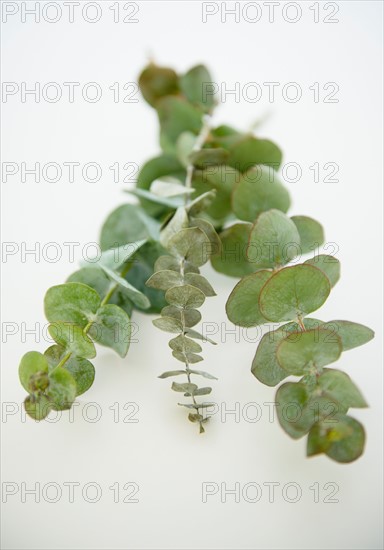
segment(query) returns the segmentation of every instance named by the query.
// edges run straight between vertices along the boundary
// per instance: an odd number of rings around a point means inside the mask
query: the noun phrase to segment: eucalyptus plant
[[[95,261],[81,266],[67,281],[48,290],[44,302],[50,333],[55,343],[43,353],[32,351],[23,356],[19,369],[20,380],[28,395],[24,403],[27,413],[36,420],[44,419],[50,411],[70,408],[77,396],[85,392],[94,382],[95,370],[90,360],[96,356],[95,343],[110,347],[123,358],[128,353],[134,310],[161,315],[152,322],[158,328],[171,334],[170,346],[173,358],[182,363],[183,368],[166,370],[159,378],[176,377],[171,389],[183,394],[187,401],[178,404],[188,409],[188,417],[203,432],[211,403],[200,400],[211,393],[211,387],[196,385],[197,378],[217,379],[207,372],[190,368],[202,360],[200,343],[209,340],[194,327],[202,320],[199,310],[207,297],[216,296],[211,284],[199,271],[209,260],[216,271],[239,279],[226,304],[227,318],[236,325],[248,327],[264,325],[267,329],[257,348],[251,371],[258,381],[269,386],[279,386],[276,396],[277,413],[282,428],[295,439],[308,435],[306,452],[309,456],[322,453],[339,462],[349,462],[359,457],[364,449],[365,434],[362,425],[348,414],[350,408],[367,407],[364,397],[346,373],[327,367],[338,359],[342,352],[364,344],[373,338],[374,332],[360,323],[338,320],[324,322],[307,316],[323,305],[340,276],[340,263],[335,257],[318,253],[325,239],[322,224],[305,215],[289,217],[290,195],[278,176],[283,157],[280,148],[271,141],[226,125],[213,126],[212,122],[214,86],[208,70],[201,64],[180,75],[170,68],[159,67],[151,63],[140,73],[139,84],[144,99],[154,108],[159,120],[161,153],[142,166],[134,189],[127,190],[137,200],[120,206],[110,214],[102,227],[100,238],[101,256]]]

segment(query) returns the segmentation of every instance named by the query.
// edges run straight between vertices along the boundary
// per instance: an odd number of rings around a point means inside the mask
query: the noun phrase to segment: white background
[[[78,242],[74,264],[65,252],[56,264],[19,253],[3,259],[2,323],[15,323],[19,331],[12,336],[3,334],[2,401],[19,405],[25,397],[16,375],[20,357],[30,349],[44,350],[49,344],[21,331],[45,323],[42,304],[46,288],[64,281],[77,266],[83,245],[97,240],[101,223],[110,211],[127,200],[122,182],[114,183],[110,166],[115,162],[142,162],[158,153],[156,114],[141,100],[137,103],[114,103],[109,85],[135,81],[149,54],[160,64],[170,64],[181,72],[201,61],[209,66],[216,82],[228,88],[257,81],[265,92],[257,104],[227,95],[214,120],[245,128],[268,115],[258,134],[273,139],[283,147],[286,162],[298,162],[304,170],[300,182],[289,185],[293,200],[292,214],[306,214],[321,220],[342,264],[342,278],[316,318],[355,320],[376,329],[375,341],[343,355],[337,366],[349,373],[362,390],[371,407],[352,412],[367,428],[367,445],[364,457],[351,465],[339,465],[324,457],[305,459],[305,440],[293,441],[268,416],[267,402],[273,402],[274,390],[258,383],[250,373],[257,331],[225,333],[234,328],[225,318],[224,304],[235,281],[204,269],[220,296],[209,299],[203,309],[204,321],[217,324],[216,347],[205,345],[205,368],[218,377],[212,396],[224,411],[239,406],[240,417],[214,415],[204,437],[189,423],[167,381],[156,379],[159,373],[175,366],[167,345],[167,335],[153,328],[149,316],[135,315],[140,331],[125,360],[102,348],[96,360],[97,377],[93,388],[78,400],[72,423],[66,412],[58,422],[35,423],[18,413],[2,417],[2,482],[15,482],[21,490],[3,503],[3,549],[299,549],[381,549],[381,483],[382,371],[380,354],[381,316],[381,170],[381,2],[339,2],[338,23],[326,24],[324,7],[320,5],[320,23],[313,23],[312,2],[301,2],[302,18],[295,24],[284,21],[281,3],[276,9],[275,22],[268,22],[268,12],[261,2],[262,18],[257,24],[230,16],[222,23],[218,12],[203,24],[201,2],[139,2],[138,23],[113,23],[112,2],[99,2],[103,13],[99,23],[89,24],[78,14],[71,25],[65,12],[58,23],[21,21],[20,11],[3,24],[3,82],[56,83],[81,82],[73,104],[64,97],[55,104],[29,96],[23,104],[19,92],[3,103],[3,162],[28,163],[99,162],[104,172],[99,183],[86,183],[80,176],[71,184],[65,174],[58,183],[20,181],[20,173],[3,182],[2,241],[32,246],[52,242]],[[260,500],[254,504],[230,495],[221,503],[219,492],[202,503],[202,482],[223,483],[229,488],[253,482],[264,488]],[[264,81],[281,83],[298,82],[304,96],[296,103],[286,102],[278,92],[275,101],[269,104]],[[21,483],[30,489],[36,484],[58,483],[64,493],[56,504],[30,496],[22,503]],[[309,166],[333,161],[339,165],[338,183],[314,182]],[[138,503],[132,503],[114,502],[110,486],[129,482],[139,484]],[[339,84],[338,103],[313,102],[313,82]],[[78,91],[89,81],[99,82],[104,94],[99,102],[89,104]],[[97,503],[89,503],[80,492],[89,481],[99,484],[103,494]],[[300,485],[303,496],[295,504],[284,499],[282,487],[291,481]],[[123,423],[125,402],[138,403],[137,423]],[[337,503],[324,503],[326,482],[338,484]],[[93,424],[81,412],[96,413],[87,403],[97,402],[103,417]],[[249,421],[255,409],[245,408],[247,403],[259,403],[263,415],[257,423]],[[64,482],[79,482],[72,504]],[[269,502],[267,482],[279,482],[273,503]],[[313,483],[320,484],[320,503],[314,502]],[[114,423],[113,403],[119,403],[120,421]]]

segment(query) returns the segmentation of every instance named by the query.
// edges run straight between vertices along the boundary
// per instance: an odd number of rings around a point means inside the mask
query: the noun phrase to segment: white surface
[[[376,339],[367,346],[345,353],[337,366],[351,374],[371,405],[369,409],[352,412],[367,428],[367,449],[362,459],[344,467],[324,458],[305,459],[305,441],[292,441],[275,422],[269,423],[267,402],[273,402],[274,390],[260,385],[249,372],[256,345],[241,333],[224,335],[233,326],[225,320],[224,303],[235,281],[206,270],[220,297],[207,300],[202,318],[219,326],[219,347],[205,345],[205,368],[219,377],[212,397],[230,409],[255,402],[261,405],[262,418],[255,423],[229,416],[224,423],[217,414],[202,437],[176,405],[177,397],[157,375],[175,364],[170,356],[166,335],[153,328],[150,317],[136,316],[141,329],[125,361],[102,349],[96,361],[97,377],[93,388],[80,398],[73,423],[65,413],[59,422],[36,424],[16,414],[2,419],[2,482],[36,484],[57,483],[64,493],[58,503],[35,502],[32,495],[23,504],[20,491],[3,503],[3,549],[299,549],[382,549],[381,533],[382,501],[381,445],[382,393],[380,289],[382,248],[381,237],[381,58],[380,49],[382,6],[380,2],[339,2],[339,24],[313,23],[312,3],[302,2],[303,18],[295,24],[288,24],[279,14],[275,23],[268,23],[266,11],[258,24],[221,22],[218,15],[202,24],[200,2],[139,2],[139,24],[112,24],[110,2],[102,2],[103,18],[93,25],[77,19],[74,23],[21,23],[18,15],[3,24],[3,80],[18,82],[98,82],[103,88],[103,100],[93,104],[77,99],[74,103],[20,102],[20,94],[3,103],[3,162],[98,162],[104,169],[100,183],[75,182],[35,183],[29,178],[25,184],[16,175],[3,184],[3,241],[20,243],[77,242],[83,244],[97,240],[100,225],[110,210],[127,200],[121,183],[114,183],[109,168],[114,162],[142,162],[158,153],[156,116],[142,100],[136,104],[113,103],[109,85],[135,81],[149,50],[160,64],[169,64],[181,71],[200,61],[206,63],[220,83],[298,82],[306,98],[294,104],[279,99],[271,105],[265,98],[256,104],[230,99],[217,110],[216,120],[244,128],[270,111],[271,115],[259,133],[280,143],[287,161],[300,162],[305,173],[300,183],[289,185],[293,196],[292,214],[304,213],[323,221],[328,241],[337,243],[343,277],[317,317],[355,320],[376,329]],[[2,307],[4,321],[32,328],[36,322],[45,325],[42,304],[45,289],[64,280],[76,267],[65,253],[59,262],[35,261],[30,255],[23,264],[18,253],[3,263]],[[20,331],[4,345],[2,360],[2,401],[20,403],[25,396],[16,375],[20,356],[30,349],[45,350],[46,342],[36,343],[31,335],[22,340]],[[218,493],[202,503],[202,482],[234,484],[258,483],[264,490],[257,504],[229,496],[223,504]],[[333,161],[340,165],[339,183],[311,183],[310,164]],[[333,81],[340,85],[339,104],[314,103],[308,86]],[[114,503],[110,485],[132,482],[139,484],[138,503]],[[127,401],[139,404],[138,423],[114,422],[110,406],[119,402],[120,412]],[[323,503],[327,491],[322,490],[317,504],[310,486],[329,482],[339,485],[338,503]],[[296,504],[284,500],[281,487],[290,481],[301,485],[302,497]],[[88,482],[100,485],[102,498],[92,505],[80,493]],[[80,412],[93,401],[103,410],[100,422],[87,422]],[[266,482],[280,482],[273,504],[269,502]],[[71,504],[64,481],[81,483]],[[78,247],[75,262],[82,257]]]

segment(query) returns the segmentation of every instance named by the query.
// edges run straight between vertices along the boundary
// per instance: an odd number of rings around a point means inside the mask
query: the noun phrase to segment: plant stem
[[[210,124],[209,126],[210,119],[210,115],[203,115],[203,122],[202,127],[193,147],[191,152],[196,152],[201,150],[209,134],[210,130]],[[185,187],[189,189],[192,187],[192,182],[194,169],[195,169],[193,164],[189,164],[186,169],[187,175],[186,173]],[[190,199],[189,194],[187,194],[185,200],[187,205]]]

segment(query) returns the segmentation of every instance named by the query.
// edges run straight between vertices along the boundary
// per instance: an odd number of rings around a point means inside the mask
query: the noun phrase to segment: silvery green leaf
[[[167,247],[171,254],[179,258],[183,258],[194,265],[199,267],[206,263],[212,253],[212,249],[210,241],[206,234],[200,228],[194,227],[192,228],[185,228],[178,231],[173,237],[168,240]]]
[[[192,374],[203,376],[205,378],[214,380],[218,380],[216,377],[207,372],[198,370],[194,370],[190,369],[189,372]]]
[[[305,264],[311,265],[321,270],[328,278],[332,287],[336,284],[340,277],[340,264],[339,260],[332,256],[328,255],[321,254],[314,257],[314,258],[306,260],[304,263]]]
[[[179,334],[175,339],[170,340],[169,345],[173,351],[199,353],[203,350],[200,345],[184,335],[185,334]]]
[[[144,309],[150,307],[150,303],[148,298],[143,293],[139,291],[133,286],[125,279],[117,274],[106,266],[100,265],[110,279],[117,283],[127,295],[133,303],[139,307]]]
[[[173,382],[171,387],[174,391],[179,392],[185,392],[194,393],[192,392],[199,387],[195,384],[187,383],[181,383]]]
[[[212,250],[211,254],[218,254],[221,250],[221,242],[220,238],[213,225],[206,219],[193,217],[194,218],[190,218],[190,227],[197,227],[201,229],[207,236],[211,244]]]
[[[190,285],[184,285],[171,288],[166,292],[165,297],[166,301],[171,305],[186,309],[193,309],[198,308],[204,303],[205,299],[204,293],[200,290]]]
[[[192,338],[200,340],[204,342],[208,342],[214,345],[218,344],[206,336],[190,328],[186,328],[185,331],[185,333],[189,335]]]
[[[212,388],[210,387],[203,387],[195,390],[194,393],[195,396],[206,395],[210,394],[212,392]]]
[[[187,228],[189,224],[188,216],[185,208],[181,206],[177,208],[175,213],[171,219],[167,224],[161,231],[160,236],[160,242],[164,247],[168,249],[168,245],[169,241],[183,229]]]
[[[166,332],[177,333],[179,333],[183,331],[183,327],[181,323],[181,322],[174,318],[170,317],[160,317],[160,318],[153,320],[152,323],[158,328]]]
[[[162,309],[161,314],[163,316],[173,317],[174,318],[181,322],[182,318],[182,314],[183,312],[184,325],[187,327],[192,327],[199,323],[201,319],[201,314],[198,310],[194,309],[190,309],[184,310],[175,306],[167,306]]]
[[[89,329],[89,334],[95,341],[104,346],[109,347],[116,351],[120,357],[125,357],[129,348],[132,325],[128,316],[124,310],[116,305],[112,304],[106,304],[99,308],[96,315],[96,319]]]
[[[119,247],[107,250],[102,253],[98,262],[94,264],[97,269],[98,263],[108,268],[113,270],[117,270],[128,260],[136,253],[138,249],[142,247],[147,241],[145,238],[141,240],[133,243],[128,243]]]
[[[193,286],[197,288],[203,292],[207,296],[217,296],[214,290],[206,278],[201,275],[193,273],[189,273],[185,275],[184,280],[186,284]]]
[[[202,361],[203,359],[200,355],[192,353],[186,352],[173,351],[172,354],[175,358],[184,363],[187,362],[190,364],[193,364]]]
[[[198,196],[197,198],[190,202],[186,208],[190,216],[193,217],[195,216],[208,207],[216,197],[216,190],[210,190]]]
[[[185,370],[175,370],[173,371],[167,371],[158,376],[158,378],[164,379],[170,377],[177,376],[182,374],[186,374],[188,372]]]
[[[57,321],[47,327],[50,335],[56,343],[65,348],[66,352],[82,358],[94,358],[96,354],[95,346],[89,336],[85,333],[81,327],[70,323]]]
[[[155,180],[151,185],[150,192],[160,197],[170,198],[178,196],[191,194],[195,190],[191,188],[188,188],[180,183],[168,182],[163,181],[159,180]]]
[[[150,287],[159,289],[165,291],[175,286],[182,284],[182,278],[179,273],[171,270],[160,270],[162,271],[157,271],[146,281],[146,285]]]
[[[184,200],[179,198],[173,198],[160,196],[153,193],[147,190],[138,188],[134,188],[126,191],[126,192],[135,196],[139,198],[145,199],[153,203],[169,207],[170,208],[175,209],[179,207],[183,204]]]
[[[156,261],[154,267],[154,271],[169,270],[175,271],[179,273],[181,268],[182,260],[179,260],[169,255],[161,255]],[[199,269],[191,264],[190,262],[184,261],[183,265],[184,273],[199,273]]]
[[[44,306],[47,319],[51,322],[61,321],[75,324],[84,328],[93,317],[100,305],[101,299],[97,292],[92,288],[84,284],[75,282],[70,282],[64,284],[55,286],[48,289],[44,299]]]
[[[196,143],[197,136],[190,132],[182,132],[179,136],[176,143],[176,150],[177,156],[182,165],[186,168],[190,163],[189,156],[193,150]]]

